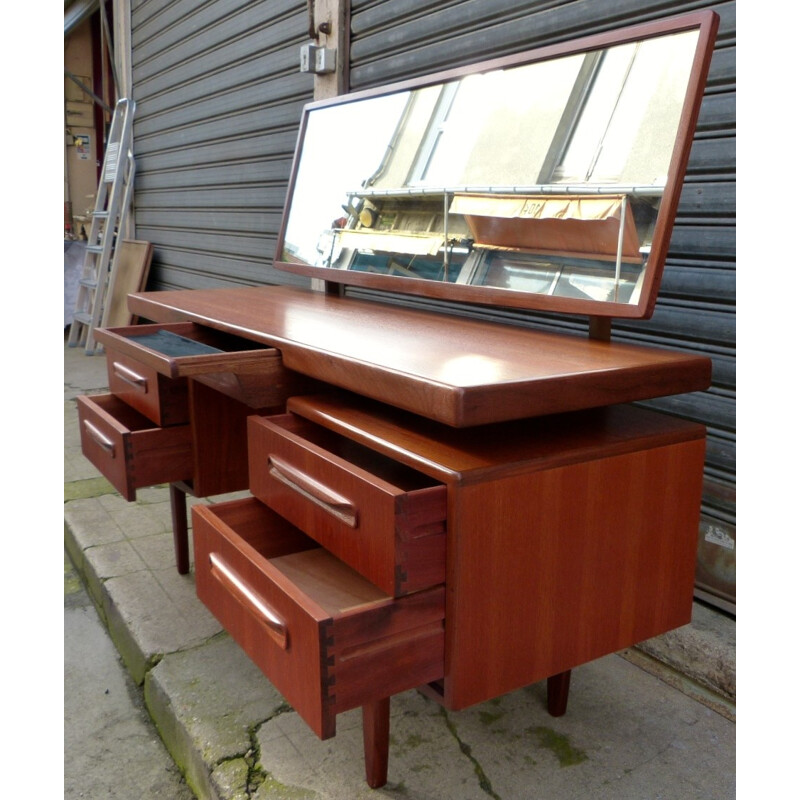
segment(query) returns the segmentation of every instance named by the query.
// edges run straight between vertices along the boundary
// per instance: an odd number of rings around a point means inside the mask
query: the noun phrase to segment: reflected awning
[[[603,220],[613,218],[620,219],[623,196],[555,197],[456,195],[453,199],[450,209],[452,213],[506,218],[547,219]]]
[[[624,217],[624,233],[621,256],[627,259],[640,259],[640,245],[630,203],[626,203],[624,195],[572,196],[508,196],[456,194],[452,200],[450,212],[465,216],[477,246],[494,248],[521,249],[542,252],[574,254],[578,253],[602,257],[616,257],[619,247],[619,234],[621,221]]]
[[[341,246],[349,249],[399,253],[411,255],[436,255],[444,245],[444,239],[443,235],[416,233],[400,233],[396,231],[386,232],[375,231],[353,230],[346,229],[337,232]]]

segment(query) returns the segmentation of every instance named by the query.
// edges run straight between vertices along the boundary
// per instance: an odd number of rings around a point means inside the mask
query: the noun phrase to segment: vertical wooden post
[[[334,72],[315,76],[314,85],[314,98],[318,100],[336,96],[349,91],[349,58],[350,4],[349,0],[314,0],[314,22],[318,37],[317,42],[320,46],[336,50],[336,68]]]
[[[313,25],[317,35],[316,44],[336,50],[336,68],[333,73],[314,75],[314,99],[318,101],[349,92],[349,54],[350,32],[350,0],[313,0]],[[311,288],[316,291],[330,291],[331,284],[321,279],[311,278]],[[333,294],[343,294],[343,285],[336,282]]]

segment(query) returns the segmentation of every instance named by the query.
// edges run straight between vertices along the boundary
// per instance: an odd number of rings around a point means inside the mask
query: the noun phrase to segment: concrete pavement
[[[585,798],[596,800],[732,800],[735,796],[735,622],[698,604],[692,626],[631,651],[613,655],[573,670],[568,714],[556,719],[546,714],[544,684],[537,684],[461,712],[448,712],[414,690],[393,698],[389,782],[383,789],[370,790],[364,781],[360,712],[349,712],[338,717],[336,738],[320,742],[195,597],[193,575],[179,576],[174,568],[168,488],[140,489],[136,502],[127,504],[80,454],[74,395],[104,390],[106,383],[104,358],[65,347],[65,545],[134,682],[141,688],[143,702],[189,786],[202,800],[266,800],[270,798],[449,800],[551,800]]]
[[[64,799],[72,800],[190,800],[194,797],[164,746],[152,721],[143,704],[140,691],[121,662],[117,651],[70,562],[65,559],[64,623],[65,640],[64,659]]]

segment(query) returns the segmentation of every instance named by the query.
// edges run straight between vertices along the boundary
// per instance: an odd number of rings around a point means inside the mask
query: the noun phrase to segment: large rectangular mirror
[[[629,28],[424,78],[308,105],[304,111],[276,259],[278,267],[327,281],[471,302],[603,316],[648,317],[653,312],[719,19],[707,11]]]

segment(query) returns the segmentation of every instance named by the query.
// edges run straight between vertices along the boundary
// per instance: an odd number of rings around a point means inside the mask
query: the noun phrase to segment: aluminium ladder
[[[131,149],[133,115],[136,103],[123,97],[115,107],[88,237],[85,256],[68,343],[71,348],[83,344],[87,355],[93,355],[95,351],[94,330],[101,322],[111,275],[116,265],[116,239],[122,237],[131,201],[135,164]]]

